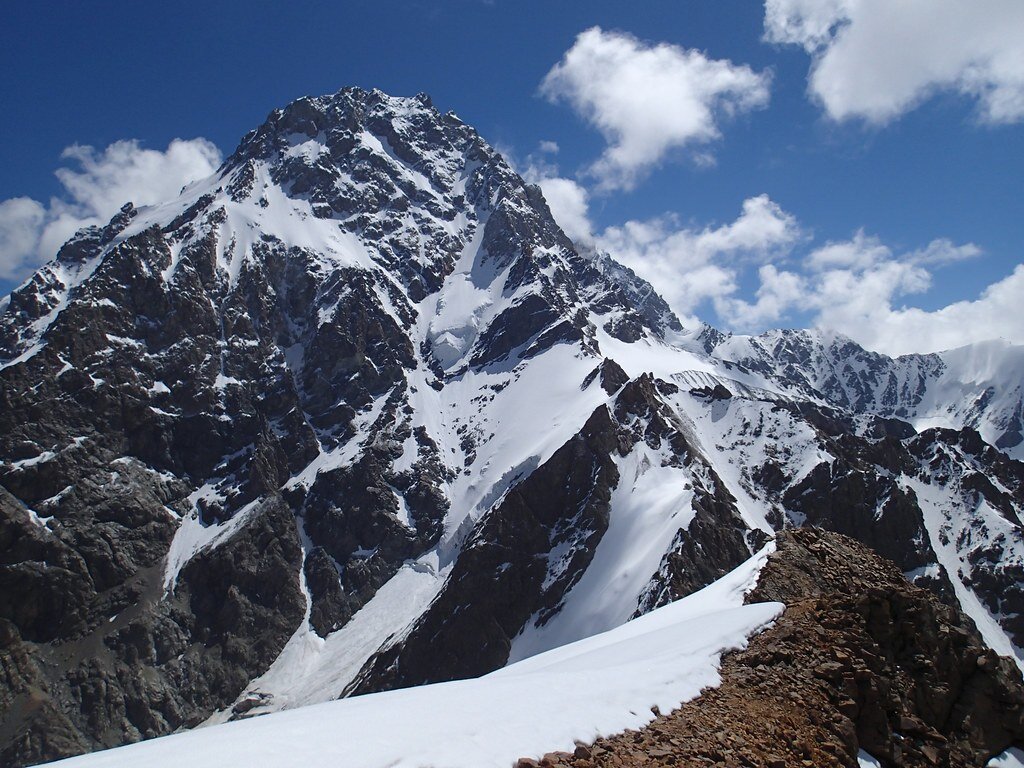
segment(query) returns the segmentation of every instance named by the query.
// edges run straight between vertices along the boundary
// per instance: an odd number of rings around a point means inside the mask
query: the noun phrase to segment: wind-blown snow
[[[999,340],[973,344],[939,354],[944,364],[941,374],[929,385],[922,401],[913,411],[911,420],[918,431],[931,427],[958,428],[965,424],[974,425],[987,443],[996,444],[1002,427],[1019,413],[1020,403],[1024,394],[1024,347]],[[1016,460],[1024,460],[1024,442],[1003,450]]]
[[[537,756],[554,749],[572,750],[574,743],[643,726],[653,719],[652,706],[666,712],[697,696],[704,687],[719,685],[719,658],[725,650],[745,647],[748,637],[771,622],[784,608],[779,602],[742,606],[742,588],[755,578],[766,557],[764,550],[723,579],[697,593],[605,633],[536,656],[480,678],[357,697],[196,730],[54,763],[61,768],[124,768],[144,765],[153,768],[227,768],[258,765],[264,768],[290,768],[301,765],[330,765],[336,768],[412,768],[416,766],[444,766],[448,768],[507,768],[520,756]]]

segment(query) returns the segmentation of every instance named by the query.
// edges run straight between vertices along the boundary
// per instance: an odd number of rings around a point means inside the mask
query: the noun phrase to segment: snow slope
[[[627,456],[619,459],[620,482],[612,495],[609,528],[598,546],[592,563],[566,597],[562,609],[540,627],[530,620],[513,644],[509,661],[516,661],[611,629],[627,622],[636,609],[641,593],[657,570],[677,531],[687,527],[694,514],[692,486],[687,469],[668,464],[666,446],[655,452],[645,443],[639,443]]]
[[[725,650],[745,647],[747,637],[770,623],[784,607],[778,602],[742,606],[743,595],[754,586],[772,548],[770,544],[733,572],[701,591],[612,630],[533,657],[480,678],[362,696],[196,730],[53,763],[62,768],[125,768],[129,766],[211,768],[258,765],[268,768],[303,765],[367,768],[428,766],[505,768],[521,756],[539,755],[553,749],[572,749],[576,740],[586,741],[643,725],[653,719],[652,706],[667,712],[699,694],[702,688],[719,684],[719,659]]]

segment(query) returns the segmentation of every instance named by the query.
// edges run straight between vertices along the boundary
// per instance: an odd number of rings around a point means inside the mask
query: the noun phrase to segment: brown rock
[[[601,740],[590,748],[589,766],[639,768],[651,765],[845,768],[856,764],[857,749],[864,749],[886,764],[915,768],[982,766],[988,757],[1024,740],[1024,687],[1010,661],[980,653],[981,641],[968,620],[927,593],[908,584],[897,569],[846,537],[815,530],[798,529],[778,535],[778,552],[770,559],[750,600],[779,599],[788,607],[771,628],[752,638],[747,649],[724,656],[721,667],[722,685],[656,719],[649,727]]]

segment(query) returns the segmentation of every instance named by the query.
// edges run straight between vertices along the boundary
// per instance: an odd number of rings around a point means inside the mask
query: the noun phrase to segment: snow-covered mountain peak
[[[580,310],[588,302],[615,313],[615,325],[633,336],[645,329],[657,333],[677,322],[659,296],[632,272],[580,255],[554,221],[538,188],[528,186],[476,132],[453,116],[439,113],[425,96],[399,98],[350,87],[329,96],[300,99],[272,113],[261,127],[247,135],[216,175],[187,186],[176,199],[137,210],[128,206],[106,227],[80,231],[56,259],[16,292],[0,325],[0,347],[9,361],[38,348],[44,333],[84,282],[108,288],[94,299],[119,304],[116,294],[144,273],[168,287],[179,281],[187,291],[196,280],[212,291],[216,304],[240,293],[265,292],[245,284],[288,278],[271,293],[285,294],[311,279],[316,285],[317,326],[330,318],[340,296],[349,290],[345,275],[372,286],[375,300],[403,332],[421,332],[412,345],[427,343],[442,370],[487,362],[489,352],[470,347],[495,340],[485,334],[491,321],[512,308],[514,317],[531,317],[530,335],[564,322],[583,332]],[[157,237],[161,243],[140,262],[126,244],[141,236]],[[495,328],[502,339],[494,352],[500,358],[526,339]],[[285,321],[291,335],[309,322],[293,315]],[[106,281],[91,280],[95,272],[109,275]]]
[[[938,353],[901,355],[895,358],[865,349],[839,333],[816,330],[771,330],[755,336],[725,335],[708,327],[697,338],[714,358],[764,378],[771,388],[791,396],[810,399],[857,413],[904,420],[919,431],[932,427],[958,428],[966,425],[978,429],[986,440],[1017,458],[1024,458],[1024,347],[996,339]]]
[[[425,95],[409,98],[390,97],[380,92],[348,87],[330,96],[302,98],[272,113],[261,127],[247,135],[220,171],[236,200],[260,193],[254,182],[262,165],[269,179],[291,197],[308,199],[314,216],[342,221],[351,232],[379,228],[382,234],[393,234],[397,228],[388,221],[404,219],[407,212],[420,210],[423,216],[450,223],[470,209],[494,204],[498,185],[516,179],[500,157],[470,128],[454,117],[440,114]]]

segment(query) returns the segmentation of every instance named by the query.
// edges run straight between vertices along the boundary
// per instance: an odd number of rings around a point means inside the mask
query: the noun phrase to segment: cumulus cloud
[[[586,172],[597,180],[600,190],[629,189],[670,151],[686,147],[700,147],[720,137],[719,120],[768,104],[770,76],[728,61],[711,59],[701,52],[667,44],[649,45],[628,34],[592,28],[582,32],[560,62],[549,71],[541,84],[540,93],[553,102],[564,101],[601,133],[609,144],[600,158]],[[703,163],[710,156],[704,151],[696,153]]]
[[[55,172],[62,188],[61,195],[50,199],[48,206],[26,197],[13,198],[0,202],[0,279],[19,280],[54,256],[61,245],[76,231],[85,226],[105,223],[129,200],[139,206],[157,203],[174,197],[184,185],[213,173],[223,159],[217,147],[203,138],[191,140],[174,139],[164,151],[142,148],[136,140],[117,141],[100,152],[90,146],[74,145],[64,150],[61,158],[69,163]]]
[[[736,220],[713,226],[684,225],[672,214],[645,220],[634,220],[596,232],[588,212],[586,191],[572,180],[557,177],[557,167],[531,165],[528,171],[540,183],[557,222],[577,241],[607,252],[651,283],[686,323],[696,324],[701,316],[735,332],[756,332],[778,325],[808,324],[845,334],[866,347],[892,355],[938,351],[998,337],[1024,344],[1024,314],[1018,310],[1024,291],[1024,264],[977,296],[930,311],[907,305],[914,297],[926,294],[933,286],[935,271],[951,264],[983,256],[982,249],[972,243],[957,244],[946,238],[936,238],[922,248],[899,252],[860,229],[849,240],[831,241],[812,247],[809,234],[792,215],[764,194],[746,199]]]
[[[859,230],[850,241],[830,242],[812,252],[806,260],[807,266],[814,271],[824,271],[830,269],[865,269],[891,257],[891,251],[875,238],[865,235],[864,230]]]
[[[572,179],[554,176],[540,178],[535,181],[540,187],[556,221],[566,234],[576,243],[586,245],[593,242],[592,227],[589,217],[589,194],[586,189]]]
[[[17,197],[0,202],[0,279],[16,279],[22,277],[37,264],[37,253],[39,240],[46,216],[46,210],[43,205],[32,199],[25,197]]]
[[[868,348],[894,355],[916,352],[941,351],[988,339],[1003,338],[1020,343],[1024,341],[1024,320],[1018,308],[1024,292],[1024,266],[1018,266],[1011,275],[989,286],[976,299],[959,301],[932,311],[906,305],[906,296],[925,293],[933,283],[933,268],[949,262],[929,258],[936,253],[950,253],[950,241],[940,240],[932,243],[925,250],[880,260],[863,268],[829,269],[814,275],[808,281],[808,290],[804,300],[817,311],[813,322],[821,327],[840,331]],[[965,257],[980,255],[980,249],[970,243],[957,249]]]
[[[512,153],[504,153],[511,161],[526,182],[539,186],[555,220],[566,234],[578,245],[588,246],[593,244],[592,225],[589,214],[590,193],[585,187],[576,181],[561,175],[558,166],[551,158],[558,153],[558,144],[550,141],[541,141],[536,149],[522,161],[517,161]]]
[[[807,237],[793,216],[764,194],[746,199],[737,218],[721,225],[700,227],[683,224],[677,215],[667,214],[649,219],[629,221],[597,231],[590,216],[588,190],[574,180],[560,176],[558,166],[545,159],[543,149],[528,156],[521,173],[528,182],[539,185],[556,222],[576,244],[607,252],[653,285],[685,323],[697,324],[696,310],[710,301],[720,316],[747,325],[778,317],[791,305],[793,281],[787,273],[778,273],[769,262],[784,258],[793,246]],[[762,282],[774,287],[762,287],[757,305],[750,306],[737,297],[743,272],[755,265],[762,265]]]
[[[621,226],[607,228],[595,240],[598,247],[610,253],[656,287],[677,313],[691,321],[698,307],[705,301],[725,302],[738,291],[740,274],[746,268],[782,258],[804,235],[794,218],[765,194],[745,200],[738,218],[725,224],[700,228],[682,225],[676,217],[670,215],[644,221],[630,221]]]
[[[1020,312],[1021,298],[1024,294],[1024,265],[1017,265],[1011,274],[987,287],[977,299],[954,302],[933,312],[914,307],[893,307],[889,302],[877,307],[847,307],[840,305],[821,312],[820,324],[838,328],[865,346],[893,355],[944,350],[991,339],[1002,339],[1016,343],[1024,343],[1024,313]]]
[[[1024,4],[1017,0],[772,0],[765,0],[765,40],[775,43],[800,45],[813,57],[808,90],[834,120],[858,118],[877,124],[889,122],[938,91],[953,91],[978,100],[980,119],[990,123],[1008,123],[1024,120]]]
[[[802,301],[807,291],[806,279],[800,275],[789,271],[780,271],[774,264],[764,264],[758,270],[760,283],[753,302],[748,302],[735,296],[734,291],[714,297],[714,303],[718,317],[727,318],[732,326],[741,329],[761,329],[767,325],[776,323],[786,315],[790,309]]]
[[[860,231],[847,241],[825,243],[803,258],[800,270],[780,270],[771,264],[760,267],[759,286],[752,302],[731,294],[714,302],[720,318],[737,330],[755,331],[781,319],[808,315],[813,325],[845,334],[866,347],[892,355],[939,351],[989,339],[1002,338],[1019,343],[1024,342],[1024,318],[1017,308],[1024,293],[1024,265],[1017,266],[1012,274],[986,288],[978,298],[956,302],[932,311],[906,305],[909,297],[926,293],[933,286],[934,270],[956,261],[980,257],[982,249],[971,243],[956,245],[947,239],[936,239],[922,249],[900,254]]]

